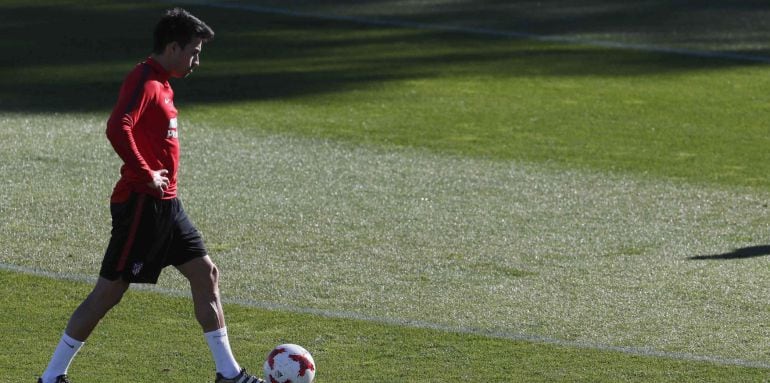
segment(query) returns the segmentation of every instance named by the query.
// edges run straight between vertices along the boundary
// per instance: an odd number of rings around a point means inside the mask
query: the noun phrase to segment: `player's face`
[[[200,62],[199,58],[202,47],[202,40],[199,38],[195,38],[183,48],[178,45],[174,48],[175,56],[174,65],[171,71],[172,76],[179,78],[188,76],[198,66]]]

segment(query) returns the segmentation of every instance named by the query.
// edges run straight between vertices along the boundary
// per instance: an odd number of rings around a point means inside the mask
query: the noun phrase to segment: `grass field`
[[[174,82],[183,149],[182,198],[224,275],[222,285],[234,350],[243,364],[257,371],[269,349],[285,340],[305,345],[319,362],[318,382],[335,382],[768,381],[770,374],[770,282],[767,203],[769,88],[765,21],[768,6],[747,1],[711,10],[704,3],[690,4],[693,16],[671,41],[670,24],[643,17],[628,33],[597,9],[613,9],[618,15],[643,14],[653,2],[622,9],[595,0],[559,16],[575,22],[551,28],[541,20],[505,17],[522,10],[488,1],[478,8],[464,2],[415,1],[393,9],[385,1],[344,8],[343,2],[287,3],[282,11],[222,7],[190,6],[219,33],[204,49],[201,68],[188,80]],[[124,74],[147,53],[149,32],[165,3],[0,2],[1,56],[0,61],[0,243],[1,328],[14,345],[0,351],[1,382],[33,381],[42,371],[69,314],[88,291],[99,265],[109,232],[107,201],[119,164],[103,136],[104,124]],[[74,381],[207,382],[214,374],[180,276],[169,269],[156,289],[136,290],[106,319],[70,369]],[[618,49],[574,43],[575,38],[642,44],[651,49]],[[517,39],[478,28],[518,31],[531,20],[533,38]],[[696,39],[704,24],[724,32],[727,39]],[[552,1],[536,15],[549,15],[563,3]],[[689,49],[717,54],[717,58],[689,54]],[[681,54],[665,53],[659,46],[677,47]],[[452,32],[429,24],[462,26]],[[306,17],[311,11],[337,17]]]

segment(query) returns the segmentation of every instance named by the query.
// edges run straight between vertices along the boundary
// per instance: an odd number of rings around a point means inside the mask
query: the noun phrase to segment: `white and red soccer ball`
[[[268,355],[263,367],[266,383],[312,383],[315,375],[315,363],[311,355],[307,350],[300,346],[295,344],[283,344],[274,348]]]

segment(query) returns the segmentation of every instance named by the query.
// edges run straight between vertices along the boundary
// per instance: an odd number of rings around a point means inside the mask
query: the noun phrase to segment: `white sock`
[[[217,372],[226,378],[232,378],[238,375],[241,369],[234,357],[230,346],[226,327],[210,332],[204,334],[214,359]]]
[[[84,343],[74,339],[64,333],[42,377],[43,383],[53,383],[57,377],[61,375],[65,375],[72,361]]]

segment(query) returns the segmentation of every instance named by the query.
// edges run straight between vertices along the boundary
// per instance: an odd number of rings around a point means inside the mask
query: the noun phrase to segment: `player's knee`
[[[218,284],[219,276],[219,270],[217,266],[215,264],[211,263],[209,274],[209,278],[212,284],[215,288]]]
[[[123,294],[122,292],[115,292],[93,291],[86,299],[85,306],[86,308],[102,317],[122,300]]]
[[[218,288],[219,274],[219,270],[217,266],[211,261],[206,262],[202,263],[202,267],[199,271],[192,274],[191,283],[210,290],[214,291]]]
[[[194,292],[202,293],[207,291],[216,293],[218,289],[219,274],[219,270],[215,264],[207,257],[206,257],[196,259],[178,267],[180,271],[188,280]]]

